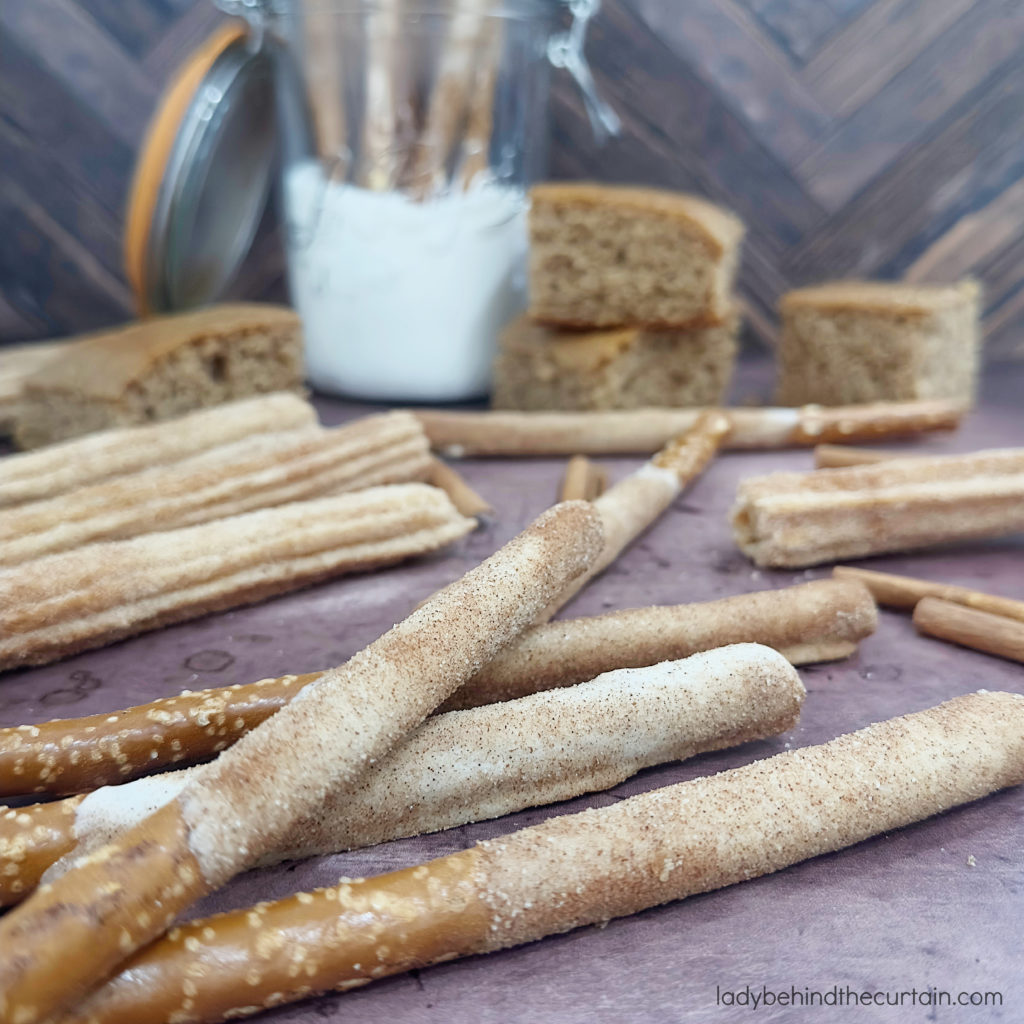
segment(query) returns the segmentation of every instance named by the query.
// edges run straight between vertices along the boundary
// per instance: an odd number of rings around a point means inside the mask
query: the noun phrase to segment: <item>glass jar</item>
[[[306,103],[283,116],[283,192],[288,270],[293,301],[304,322],[308,375],[313,385],[326,391],[377,400],[442,402],[480,397],[487,392],[497,334],[526,304],[527,188],[542,172],[550,63],[569,67],[590,91],[582,58],[582,32],[596,0],[573,0],[574,29],[558,35],[558,4],[535,0],[305,0],[293,10],[278,14],[275,27],[294,59]]]

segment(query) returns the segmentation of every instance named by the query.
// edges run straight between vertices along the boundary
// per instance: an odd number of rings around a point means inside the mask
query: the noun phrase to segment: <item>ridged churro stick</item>
[[[846,657],[875,629],[877,616],[872,596],[859,583],[822,580],[790,587],[693,604],[614,611],[598,617],[564,620],[531,628],[476,673],[443,706],[444,710],[473,707],[578,683],[617,668],[646,666],[734,643],[757,642],[778,650],[795,665]],[[174,764],[191,764],[211,757],[280,709],[304,686],[320,675],[315,673],[183,694],[121,711],[0,729],[0,796],[34,793],[62,794],[85,791],[148,774]]]
[[[933,597],[924,597],[914,607],[913,621],[916,628],[923,634],[986,653],[1024,663],[1024,623]]]
[[[1000,449],[961,455],[891,459],[877,464],[748,478],[740,483],[732,515],[734,534],[741,549],[760,565],[793,568],[893,551],[908,550],[950,541],[997,536],[1024,529],[1024,449]]]
[[[559,493],[559,500],[585,500],[592,501],[605,492],[607,485],[607,475],[605,470],[592,463],[586,456],[576,455],[568,463]]]
[[[206,522],[263,508],[390,483],[426,478],[432,466],[426,439],[416,419],[405,413],[391,413],[368,417],[340,427],[326,429],[315,426],[242,440],[179,462],[73,490],[60,496],[0,510],[0,565],[13,565],[46,555],[105,540],[114,540]]]
[[[4,458],[4,470],[0,485],[0,506],[58,496],[73,489],[159,465],[168,465],[209,450],[256,435],[312,427],[316,422],[316,412],[308,402],[291,393],[274,393],[194,412],[180,418],[148,425],[111,429]]]
[[[329,671],[274,716],[207,765],[196,769],[180,795],[110,844],[77,862],[74,868],[0,920],[0,947],[16,952],[0,965],[0,1015],[32,1024],[74,1004],[132,952],[158,936],[180,911],[283,843],[292,825],[316,812],[329,792],[356,782],[375,761],[383,757],[475,671],[520,632],[559,593],[592,562],[601,548],[600,519],[587,503],[566,503],[550,509],[497,553],[450,586],[340,668]]]
[[[416,410],[434,449],[448,456],[598,455],[631,454],[649,455],[692,426],[703,410],[652,408],[647,409],[593,412],[455,412],[444,410]],[[826,441],[863,441],[957,427],[967,410],[963,404],[945,400],[826,407],[724,408],[734,425],[726,447],[730,449],[768,449],[811,446]]]
[[[412,482],[283,505],[184,528],[86,546],[0,570],[0,669],[51,661],[171,623],[254,602],[345,573],[364,571],[441,548],[474,529],[476,522],[461,516],[440,489]]]
[[[614,562],[622,552],[659,518],[684,489],[703,472],[728,436],[731,426],[729,417],[715,410],[701,413],[688,431],[671,441],[649,461],[594,500],[593,506],[600,515],[604,534],[604,546],[600,556],[587,572],[578,578],[545,612],[542,621],[546,621],[571,600],[588,582]]]
[[[845,566],[836,566],[833,570],[833,578],[860,582],[865,585],[879,604],[896,608],[911,609],[924,597],[933,597],[1008,618],[1024,622],[1024,601],[990,594],[960,586]]]
[[[129,1024],[187,1019],[210,1023],[329,990],[355,988],[377,978],[464,955],[495,951],[754,878],[910,824],[1024,780],[1024,695],[980,692],[849,734],[822,745],[791,751],[740,768],[636,796],[607,807],[558,818],[414,868],[364,880],[342,880],[338,886],[183,925],[131,959],[118,976],[60,1022],[64,1024]]]
[[[844,445],[821,444],[814,447],[815,468],[838,468],[850,466],[872,464],[885,461],[893,458],[905,457],[908,453],[902,452],[883,451]]]
[[[580,685],[465,711],[451,712],[430,719],[357,783],[329,793],[317,813],[292,827],[285,844],[264,857],[263,864],[336,852],[477,821],[611,787],[645,767],[773,735],[794,726],[805,692],[796,672],[780,654],[757,644],[741,644],[646,668],[615,670]],[[102,789],[92,794],[0,815],[0,856],[6,851],[19,870],[14,877],[0,877],[0,905],[16,902],[29,892],[47,867],[69,851],[88,852],[175,795],[188,781],[187,771]]]

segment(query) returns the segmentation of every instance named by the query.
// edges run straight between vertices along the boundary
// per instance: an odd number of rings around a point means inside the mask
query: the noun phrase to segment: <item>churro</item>
[[[189,527],[90,545],[0,570],[0,669],[44,663],[164,625],[261,600],[340,574],[363,571],[438,549],[466,534],[477,524],[459,514],[443,492],[423,483],[377,487],[342,495],[292,503]]]
[[[238,441],[169,466],[156,468],[75,490],[64,495],[0,511],[0,565],[12,565],[98,541],[123,539],[141,534],[169,530],[293,502],[390,483],[406,482],[427,477],[432,466],[426,440],[415,418],[403,413],[388,413],[329,429],[313,427]]]
[[[3,478],[0,482],[0,506],[55,497],[70,490],[153,467],[173,464],[211,449],[257,435],[308,428],[316,424],[316,412],[310,404],[293,393],[279,392],[200,410],[173,420],[138,426],[109,429],[28,452],[5,457]]]
[[[908,550],[945,542],[998,536],[1024,529],[1024,449],[1002,449],[962,455],[891,459],[877,464],[799,473],[779,473],[744,480],[739,486],[731,520],[738,545],[759,565],[794,568],[888,552]]]

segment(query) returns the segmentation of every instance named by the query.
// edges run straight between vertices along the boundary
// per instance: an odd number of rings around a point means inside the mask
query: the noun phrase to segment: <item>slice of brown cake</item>
[[[726,324],[703,328],[656,331],[637,327],[587,332],[560,331],[535,323],[527,315],[516,320],[503,332],[496,361],[492,403],[495,408],[527,410],[591,410],[661,406],[699,406],[720,404],[729,383],[737,351],[738,317],[733,313]]]
[[[973,280],[954,285],[912,285],[895,282],[842,281],[796,290],[784,295],[780,304],[782,330],[779,357],[778,402],[789,405],[812,403],[835,405],[867,402],[951,398],[973,401],[979,360],[978,312],[980,289]]]
[[[585,183],[552,183],[536,186],[531,192],[530,314],[540,322],[581,328],[632,325],[667,327],[720,324],[729,317],[731,290],[744,229],[737,217],[707,201],[690,195],[641,188],[608,186]]]
[[[15,440],[21,447],[30,448],[102,429],[168,419],[193,410],[265,392],[300,389],[303,379],[302,338],[299,317],[289,308],[264,304],[225,304],[189,313],[153,318],[79,338],[25,381],[15,427]]]

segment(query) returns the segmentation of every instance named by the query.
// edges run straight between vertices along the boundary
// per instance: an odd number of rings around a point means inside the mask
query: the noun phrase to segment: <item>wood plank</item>
[[[1004,0],[978,0],[968,13],[927,48],[880,94],[861,107],[796,168],[796,173],[810,193],[828,210],[839,209],[905,151],[908,145],[928,136],[953,110],[1003,64],[1016,58],[1024,31],[1024,4],[1006,4]]]
[[[9,129],[46,154],[48,159],[74,168],[80,180],[88,183],[89,191],[108,212],[119,212],[123,204],[125,188],[132,166],[131,149],[73,95],[63,83],[57,81],[23,50],[10,34],[0,32],[0,110]],[[23,183],[31,192],[42,187],[45,195],[45,182],[32,181]]]
[[[802,65],[813,55],[827,38],[842,26],[843,18],[821,0],[747,0],[746,5],[770,35],[791,59]]]
[[[93,194],[88,180],[83,176],[75,163],[57,159],[0,119],[0,166],[6,179],[20,183],[36,195],[35,183],[46,182],[45,202],[49,215],[67,232],[78,239],[87,239],[89,251],[109,271],[120,275],[122,267],[122,213],[108,210]]]
[[[157,93],[150,79],[128,55],[77,6],[65,0],[4,0],[0,7],[0,29],[8,33],[43,67],[98,118],[113,135],[127,145],[134,146],[139,140]]]
[[[75,0],[78,6],[110,35],[125,51],[138,58],[148,51],[169,28],[180,15],[180,9],[166,0],[146,0],[127,3],[122,0]],[[188,0],[193,4],[197,0]]]
[[[825,137],[831,123],[826,110],[803,85],[787,61],[767,42],[755,20],[732,0],[687,0],[682,4],[667,4],[660,0],[629,0],[629,7],[638,13],[657,39],[677,52],[706,86],[714,90],[729,109],[739,116],[754,137],[782,162],[792,162],[805,156]],[[661,95],[657,91],[646,98],[651,106],[651,97]]]
[[[804,80],[824,107],[837,116],[848,116],[889,84],[893,77],[974,5],[975,0],[894,0],[881,0],[873,4],[861,3],[862,15],[830,40],[805,67]]]
[[[790,252],[783,270],[796,286],[829,276],[869,275],[900,276],[929,244],[973,208],[979,195],[996,195],[1024,175],[1024,157],[1019,140],[1024,137],[1024,64],[1017,62],[1005,67],[978,103],[970,103],[923,144],[909,149],[868,189]]]
[[[60,229],[31,198],[8,181],[0,179],[0,221],[4,224],[5,244],[0,247],[0,281],[4,282],[6,300],[23,319],[44,325],[40,336],[55,337],[116,323],[129,317],[129,307],[126,286],[101,271],[82,246]],[[32,287],[9,287],[17,281],[31,282]]]
[[[966,213],[910,264],[904,276],[909,281],[951,282],[960,279],[982,265],[994,255],[1024,235],[1024,179],[1016,181],[981,208]]]
[[[162,86],[182,64],[227,17],[211,3],[197,0],[178,17],[170,29],[159,38],[147,52],[143,60],[143,68]]]

